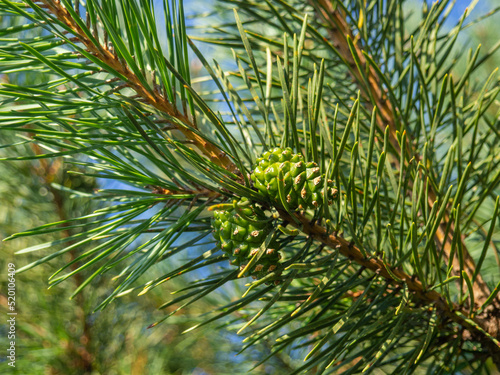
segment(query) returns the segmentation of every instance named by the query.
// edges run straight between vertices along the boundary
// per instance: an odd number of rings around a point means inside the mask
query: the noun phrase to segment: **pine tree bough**
[[[476,317],[468,317],[469,312],[457,304],[449,305],[437,291],[425,290],[421,282],[414,277],[392,267],[375,256],[367,256],[351,242],[335,235],[330,234],[322,226],[312,223],[301,213],[292,213],[279,207],[278,171],[284,171],[284,185],[288,187],[288,191],[293,191],[294,180],[298,175],[303,176],[306,180],[300,187],[309,186],[314,190],[315,184],[307,185],[317,177],[313,171],[306,173],[306,168],[293,168],[295,164],[303,163],[303,156],[292,153],[291,149],[276,148],[264,153],[257,161],[256,167],[251,176],[256,188],[265,196],[271,198],[282,219],[324,244],[333,249],[338,249],[340,253],[366,268],[389,280],[396,285],[406,284],[416,299],[435,306],[441,314],[466,329],[469,335],[482,343],[495,356],[500,357],[500,347],[497,317],[491,316],[491,307],[488,311],[488,318]],[[240,267],[253,256],[273,227],[267,221],[264,213],[245,199],[235,204],[228,210],[215,212],[213,224],[215,236],[220,248],[230,256],[231,263]],[[278,265],[275,257],[270,260],[264,258],[262,265],[251,270],[253,276],[260,278],[266,275],[265,270],[274,271]],[[290,206],[296,209],[319,208],[309,201],[294,196],[296,200],[290,200]],[[273,243],[270,247],[274,256],[277,244]],[[250,230],[256,230],[254,239],[248,234]],[[239,209],[243,217],[236,213],[240,204],[245,210]],[[333,199],[335,189],[330,187],[332,196],[328,199]],[[250,220],[244,218],[245,214]]]
[[[348,257],[358,264],[374,272],[397,285],[407,285],[415,298],[436,308],[441,315],[460,325],[467,333],[486,347],[500,369],[499,318],[500,304],[498,297],[479,316],[469,316],[469,311],[455,303],[451,305],[438,293],[432,290],[426,290],[416,278],[390,266],[378,257],[369,255],[348,241],[329,233],[321,225],[312,223],[303,213],[291,211],[317,209],[334,199],[337,192],[331,181],[325,181],[325,177],[319,174],[319,168],[312,163],[305,163],[299,154],[294,155],[291,150],[275,149],[266,153],[258,160],[251,178],[257,191],[267,198],[278,211],[281,218],[316,240]],[[151,91],[144,87],[138,78],[107,46],[96,45],[79,26],[59,1],[42,0],[43,7],[47,9],[72,30],[76,40],[83,44],[86,50],[112,68],[144,101],[160,111],[176,119],[175,128],[194,144],[202,154],[216,164],[241,177],[241,173],[229,157],[216,146],[199,135],[195,124],[186,114],[182,113],[157,90]],[[216,211],[213,224],[216,238],[223,251],[227,253],[233,264],[242,267],[257,251],[274,229],[267,216],[258,206],[242,199],[226,209]],[[361,84],[364,79],[355,66],[347,37],[356,40],[340,10],[333,10],[328,14],[322,14],[330,28],[329,32],[337,49],[350,64],[352,76],[361,87],[364,98],[381,113],[377,120],[380,129],[389,124],[389,140],[395,150],[400,151],[396,136],[397,127],[394,109],[381,84],[373,67],[369,66],[358,44],[354,44],[355,51],[364,68],[368,66],[368,85]],[[279,255],[277,243],[271,242],[251,271],[252,276],[262,277],[279,268]],[[437,242],[442,245],[445,261],[449,257],[453,227],[446,233],[450,215],[446,213],[437,233]],[[475,277],[474,289],[477,304],[481,305],[489,295],[489,291],[480,274]],[[466,273],[472,275],[475,268],[474,262],[464,247]],[[431,207],[436,199],[436,195],[431,189],[428,198]],[[329,1],[319,0],[324,10],[332,6]]]
[[[437,292],[432,290],[426,291],[420,281],[415,277],[407,274],[398,269],[392,267],[377,257],[373,256],[366,257],[361,250],[348,241],[333,234],[329,234],[326,229],[319,225],[312,223],[305,216],[294,212],[295,221],[288,212],[278,208],[281,218],[282,218],[302,231],[332,249],[336,249],[345,256],[366,268],[389,280],[396,285],[406,284],[416,299],[428,304],[435,306],[441,315],[460,325],[467,331],[466,336],[471,337],[480,342],[490,353],[496,365],[500,368],[500,360],[499,323],[498,316],[492,316],[490,310],[486,318],[480,317],[469,317],[468,311],[455,303],[450,307],[444,297]]]
[[[127,65],[122,63],[116,54],[109,49],[107,45],[96,45],[81,28],[65,8],[60,1],[41,0],[41,3],[63,23],[71,29],[77,40],[83,44],[88,52],[97,57],[119,74],[126,79],[127,85],[134,90],[147,103],[151,105],[158,110],[167,114],[175,118],[184,125],[174,124],[177,130],[181,132],[187,139],[191,140],[201,153],[210,159],[211,161],[233,173],[238,173],[238,168],[225,153],[216,146],[203,138],[195,132],[197,128],[187,115],[182,113],[168,101],[168,99],[157,90],[151,92],[145,87],[134,73],[129,69]]]
[[[315,1],[309,1],[320,17],[325,21],[331,41],[337,51],[348,63],[353,80],[359,87],[368,107],[377,108],[378,115],[376,119],[378,127],[383,131],[387,125],[389,129],[389,141],[396,152],[400,154],[401,150],[396,137],[396,131],[402,131],[398,128],[396,117],[399,112],[395,110],[385,91],[374,67],[369,64],[359,43],[354,43],[352,52],[349,43],[348,38],[352,41],[357,41],[340,7],[333,8],[333,2],[326,0],[320,0],[316,2],[321,6],[315,6]],[[436,242],[442,251],[444,260],[449,263],[454,232],[454,225],[450,221],[450,214],[446,212],[436,232]],[[479,307],[487,300],[491,292],[481,274],[476,274],[473,285],[475,301]],[[461,237],[464,259],[465,270],[472,281],[476,265],[465,244],[464,237]],[[494,310],[494,313],[490,312],[490,316],[500,316],[500,295],[497,295],[490,308]],[[437,200],[437,196],[431,184],[428,194],[428,204],[431,209]],[[453,257],[454,266],[452,270],[453,275],[461,276],[458,257]],[[354,52],[366,74],[366,80],[358,69],[353,57]],[[412,155],[418,156],[418,152],[410,148],[411,142],[407,142],[406,149]],[[496,327],[489,331],[495,337],[499,338]],[[396,156],[390,162],[399,167],[399,160]],[[495,327],[500,325],[500,319],[493,319]],[[464,280],[460,288],[466,288]],[[446,230],[449,222],[451,226]]]

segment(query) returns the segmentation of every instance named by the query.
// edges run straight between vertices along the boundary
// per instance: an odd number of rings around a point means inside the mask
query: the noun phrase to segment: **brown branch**
[[[190,189],[182,187],[178,189],[170,190],[172,189],[166,189],[162,187],[158,186],[147,185],[145,188],[150,189],[153,194],[164,195],[181,195],[186,194],[195,195],[195,198],[205,197],[214,199],[215,198],[221,197],[221,194],[211,190],[205,188],[201,188],[198,190]]]
[[[339,54],[344,58],[349,67],[349,71],[356,84],[358,85],[364,98],[367,102],[370,109],[377,107],[378,115],[376,121],[383,133],[388,125],[391,133],[389,135],[391,144],[398,153],[400,149],[396,136],[396,132],[398,129],[394,116],[394,110],[392,104],[388,98],[387,93],[383,90],[377,73],[374,67],[368,64],[360,48],[358,43],[353,44],[356,55],[360,62],[361,66],[366,72],[367,85],[363,76],[357,67],[347,41],[348,36],[354,43],[356,39],[351,30],[344,16],[338,8],[334,10],[332,2],[325,0],[314,1],[310,0],[310,2],[319,4],[321,18],[327,23],[330,41]],[[399,160],[394,161],[399,165]]]
[[[80,369],[86,373],[91,373],[93,369],[93,358],[90,347],[91,343],[91,328],[87,321],[87,317],[85,311],[85,297],[80,292],[76,297],[76,301],[79,309],[78,316],[82,326],[82,333],[79,340],[79,344],[76,348],[71,342],[68,349],[75,352],[79,358],[74,360],[74,366]],[[61,159],[55,159],[51,164],[44,158],[39,160],[40,165],[40,169],[37,174],[42,178],[45,184],[53,196],[53,202],[60,222],[68,220],[64,206],[64,199],[60,191],[52,186],[52,182],[55,181],[62,165]],[[81,286],[84,282],[83,277],[79,272],[75,276],[75,283],[77,287]],[[31,147],[36,155],[40,155],[44,153],[36,143],[31,143]],[[63,231],[63,236],[66,237],[72,236],[68,228]],[[77,258],[73,249],[69,253],[71,260]],[[76,264],[71,265],[72,271],[78,268]],[[67,227],[68,223],[63,223],[62,226]]]
[[[214,163],[234,173],[238,173],[238,168],[225,153],[221,152],[217,146],[207,141],[193,131],[197,129],[196,125],[185,115],[179,112],[176,107],[169,102],[167,98],[156,90],[150,91],[144,86],[139,78],[129,69],[127,65],[120,61],[119,57],[108,48],[94,44],[59,1],[45,0],[40,0],[50,12],[56,16],[59,21],[67,25],[75,36],[85,47],[88,52],[98,58],[104,63],[125,78],[128,86],[134,90],[144,101],[158,110],[178,119],[178,120],[186,126],[177,125],[177,129],[198,148],[201,153],[206,156]]]
[[[434,290],[425,290],[421,282],[414,277],[407,274],[399,269],[386,264],[380,259],[376,257],[366,257],[360,249],[356,247],[353,243],[335,235],[327,233],[326,229],[314,223],[301,214],[295,213],[294,217],[301,223],[296,225],[296,221],[286,211],[279,209],[279,213],[282,219],[289,223],[323,244],[333,249],[337,249],[341,254],[390,281],[395,285],[400,286],[406,284],[408,288],[416,298],[428,304],[434,305],[440,313],[466,329],[468,337],[473,337],[483,344],[487,348],[493,359],[497,358],[500,361],[500,345],[496,345],[482,330],[494,337],[498,337],[499,327],[494,325],[490,319],[486,319],[482,317],[470,317],[468,321],[461,316],[469,317],[469,311],[464,308],[454,303],[450,307],[443,296]],[[469,321],[472,321],[482,329],[479,329],[469,322]],[[500,369],[500,362],[499,363],[495,362]],[[457,314],[458,311],[461,315]]]
[[[90,348],[91,342],[91,328],[87,321],[84,306],[85,302],[82,293],[76,296],[76,301],[80,310],[80,319],[82,323],[82,334],[79,341],[81,345],[76,347],[73,342],[69,343],[67,349],[71,352],[75,352],[79,357],[73,361],[73,367],[78,368],[89,374],[93,371],[93,359]],[[53,202],[60,221],[67,221],[67,216],[63,206],[64,201],[59,190],[55,189],[52,184],[56,178],[62,164],[58,158],[50,164],[46,158],[39,159],[40,168],[34,168],[34,174],[38,175],[44,182],[53,197]],[[43,153],[39,145],[34,142],[30,144],[35,155],[42,155]],[[78,288],[84,282],[81,274],[75,274],[75,283]],[[71,234],[68,228],[63,231],[63,237],[69,237]],[[74,250],[70,250],[69,254],[72,260],[76,258]],[[6,75],[1,78],[7,83],[9,82],[8,76]],[[72,271],[77,269],[76,263],[71,266]],[[62,226],[67,227],[68,223],[63,223]],[[30,136],[32,137],[35,135],[31,133]]]
[[[386,93],[382,88],[383,86],[374,67],[368,64],[359,43],[354,43],[354,51],[365,73],[366,80],[358,69],[348,43],[347,36],[353,41],[357,40],[339,6],[335,10],[332,1],[326,0],[310,1],[312,5],[318,4],[317,11],[319,15],[327,25],[329,37],[332,44],[347,63],[353,79],[360,89],[368,107],[373,110],[375,106],[379,114],[376,119],[378,127],[384,132],[387,125],[390,129],[389,140],[396,152],[400,154],[401,150],[396,137],[396,131],[400,131],[396,120],[398,112],[393,106]],[[443,253],[444,260],[449,263],[454,233],[454,226],[452,222],[448,233],[445,232],[451,217],[447,211],[437,230],[435,238],[438,245]],[[475,302],[481,307],[491,293],[481,274],[478,274],[473,285]],[[475,263],[464,243],[465,237],[461,236],[465,270],[471,280],[476,268]],[[430,185],[428,193],[428,205],[432,208],[437,199],[437,195]],[[457,256],[453,261],[453,275],[460,275],[460,267]],[[497,297],[493,303],[500,312],[500,296]],[[408,144],[409,155],[418,155],[417,150],[412,150]],[[390,162],[399,167],[399,158],[395,158]],[[500,324],[500,317],[496,322]]]

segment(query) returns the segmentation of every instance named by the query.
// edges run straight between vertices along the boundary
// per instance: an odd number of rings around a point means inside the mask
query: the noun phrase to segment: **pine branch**
[[[218,147],[204,139],[194,132],[198,128],[187,115],[182,113],[156,88],[151,92],[142,84],[140,79],[120,60],[110,44],[106,45],[95,44],[86,34],[63,5],[60,1],[42,0],[43,7],[56,16],[58,20],[70,28],[76,39],[84,45],[88,52],[99,59],[116,72],[126,79],[126,84],[136,92],[138,96],[158,110],[167,114],[179,120],[183,125],[179,125],[175,124],[176,130],[180,131],[183,135],[195,145],[201,153],[208,157],[211,161],[233,173],[239,170],[225,153],[218,149]]]
[[[172,182],[167,189],[161,186],[162,179],[152,182],[148,180],[146,188],[151,190],[154,195],[189,195],[189,199],[183,196],[177,197],[177,202],[167,197],[152,201],[152,205],[166,201],[165,207],[168,209],[157,215],[164,215],[165,222],[171,220],[175,222],[170,216],[173,211],[169,211],[170,208],[173,210],[182,205],[188,206],[187,212],[190,213],[192,208],[197,207],[194,213],[182,217],[175,225],[166,226],[171,233],[181,233],[189,227],[190,230],[196,230],[197,228],[191,225],[209,202],[219,198],[224,201],[226,195],[245,196],[247,198],[259,201],[259,196],[247,186],[240,185],[243,176],[246,179],[245,173],[239,166],[243,167],[241,163],[237,167],[221,148],[227,146],[221,143],[220,149],[216,144],[206,140],[197,127],[192,106],[191,119],[187,113],[185,98],[182,99],[183,111],[181,112],[175,102],[175,99],[170,99],[172,95],[168,96],[164,93],[162,94],[162,87],[157,87],[155,75],[153,74],[153,89],[150,89],[144,78],[138,70],[134,70],[134,57],[129,59],[130,66],[122,58],[120,54],[115,52],[115,46],[109,41],[105,29],[101,39],[105,40],[103,45],[95,41],[100,39],[98,34],[98,27],[96,23],[93,23],[93,37],[90,37],[90,33],[79,25],[72,12],[69,12],[59,1],[43,0],[43,8],[49,11],[76,36],[67,40],[82,44],[88,53],[103,63],[102,66],[109,66],[109,73],[122,77],[116,80],[122,80],[124,83],[116,88],[118,90],[127,87],[132,88],[137,95],[125,97],[139,106],[144,103],[165,114],[165,119],[155,120],[151,122],[154,123],[146,132],[124,106],[123,108],[131,122],[134,138],[137,130],[142,137],[141,142],[151,148],[151,155],[141,155],[148,157],[148,160],[152,162],[157,154],[164,155],[163,150],[157,141],[163,142],[162,138],[155,138],[155,131],[160,133],[156,124],[165,122],[167,124],[163,131],[179,130],[187,140],[168,140],[168,147],[172,147],[176,151],[180,152],[176,156],[184,158],[196,171],[203,173],[213,190],[202,183],[199,179],[200,184],[194,182],[195,178],[188,174],[179,173],[186,178],[187,184],[192,184],[193,188],[189,188],[175,180],[176,179],[167,172],[170,181]],[[474,290],[478,292],[470,293],[470,300],[472,305],[466,308],[462,304],[451,303],[449,296],[446,298],[434,290],[434,288],[428,289],[425,282],[426,277],[423,275],[418,262],[418,244],[416,240],[417,238],[416,226],[412,225],[411,228],[412,242],[415,236],[415,243],[411,247],[420,281],[414,275],[407,274],[413,271],[404,272],[396,267],[393,267],[386,260],[385,255],[379,255],[383,252],[380,242],[377,243],[377,251],[375,257],[362,247],[369,248],[369,245],[362,240],[358,242],[354,231],[351,231],[357,242],[349,242],[338,236],[328,233],[328,227],[323,227],[321,224],[311,223],[304,215],[278,209],[281,219],[296,226],[306,235],[324,244],[318,248],[316,255],[321,251],[323,245],[326,247],[334,249],[360,266],[357,271],[360,275],[362,271],[367,268],[394,285],[395,294],[401,286],[409,289],[413,295],[413,301],[418,305],[433,306],[429,309],[446,318],[443,320],[447,323],[450,321],[460,325],[464,333],[463,339],[467,340],[472,338],[482,344],[482,347],[486,347],[492,357],[497,361],[500,358],[500,343],[498,342],[499,332],[495,314],[498,312],[495,300],[493,304],[488,305],[480,315],[474,316],[474,300],[482,306],[487,298],[493,298],[480,275],[476,275],[474,262],[463,245],[464,238],[455,233],[453,222],[450,220],[455,213],[453,210],[439,217],[444,219],[435,222],[433,225],[437,226],[437,233],[435,237],[438,244],[443,244],[441,250],[448,263],[453,244],[453,240],[458,241],[464,250],[465,261],[465,272],[459,272],[460,277],[469,286],[470,282],[465,276],[469,276],[469,279],[475,281]],[[374,118],[379,129],[386,133],[386,142],[385,141],[377,170],[380,187],[383,184],[381,182],[387,148],[393,147],[392,153],[397,155],[401,153],[398,133],[401,120],[398,108],[395,108],[394,102],[392,102],[389,93],[384,91],[383,85],[387,83],[381,78],[373,63],[369,60],[372,59],[361,50],[361,41],[355,38],[353,31],[349,27],[345,16],[339,8],[335,10],[331,7],[331,14],[323,10],[332,5],[325,0],[320,0],[319,2],[311,2],[314,5],[320,4],[318,12],[324,16],[323,18],[328,25],[330,25],[329,33],[341,60],[345,62],[355,82],[361,90],[364,101],[368,103],[364,109],[356,104],[353,113],[377,108],[379,115]],[[351,135],[350,126],[352,125],[354,115],[349,117],[349,126],[346,126],[341,145],[337,151],[336,119],[333,127],[333,143],[330,142],[329,128],[322,129],[321,137],[317,137],[318,119],[320,117],[317,114],[322,105],[321,100],[323,75],[324,76],[324,64],[322,62],[319,76],[316,71],[312,82],[316,82],[308,86],[309,105],[311,108],[309,113],[312,114],[308,132],[305,125],[302,127],[302,135],[305,141],[301,144],[296,124],[297,114],[297,104],[302,89],[299,82],[300,57],[308,23],[304,20],[303,32],[298,45],[296,39],[294,41],[293,82],[290,89],[292,100],[288,97],[286,98],[287,114],[290,116],[292,121],[290,126],[290,118],[285,116],[285,142],[288,142],[289,131],[292,132],[293,142],[292,143],[297,150],[305,148],[305,154],[307,159],[310,156],[313,160],[319,161],[318,145],[321,144],[322,149],[326,143],[332,150],[331,155],[335,162],[335,168],[338,180],[345,178],[337,170],[348,138]],[[358,189],[355,178],[360,126],[358,122],[354,127],[356,135],[356,144],[352,147],[351,160],[351,176],[349,177],[349,185],[342,181],[342,185],[347,187],[347,195],[354,197],[351,202],[348,198],[345,211],[339,210],[340,220],[351,226],[348,218],[346,219],[343,216],[348,209],[348,204],[357,207],[356,196],[352,193]],[[171,240],[178,237],[167,237],[167,240],[157,245],[158,257],[154,258],[147,265],[145,257],[141,263],[142,270],[135,273],[134,276],[137,277],[120,285],[123,294],[133,289],[123,290],[137,280],[138,276],[152,264],[166,259],[170,254],[179,251],[184,248],[181,246],[171,250]],[[160,278],[153,286],[153,282],[148,282],[144,290],[153,287],[174,276],[198,267],[226,259],[224,257],[212,258],[212,251],[184,265],[170,275]],[[412,213],[416,219],[421,205],[426,207],[421,209],[426,212],[428,207],[437,209],[439,207],[433,203],[439,200],[436,198],[440,189],[433,190],[432,184],[430,185],[430,191],[425,190],[426,199],[422,199],[422,202],[416,199],[412,203]],[[131,236],[127,238],[132,239],[142,233],[160,233],[165,230],[163,225],[152,229],[146,219],[140,226],[137,226],[131,230]],[[381,222],[380,204],[390,206],[388,197],[387,202],[378,201],[380,189],[378,185],[373,201],[377,205],[378,213],[374,214],[379,222],[376,224],[377,242],[383,237],[381,236],[382,225]],[[367,161],[366,185],[364,192],[364,197],[369,198],[370,169],[373,158],[373,137],[370,136],[370,148],[369,156],[366,158]],[[284,54],[286,63],[284,63],[285,69],[281,69],[281,62],[279,60],[281,88],[288,95],[287,77],[289,72],[288,53]],[[176,82],[182,85],[181,90],[186,89],[191,93],[192,88],[185,82],[182,73],[176,73],[175,68],[168,67],[177,80]],[[264,91],[259,77],[259,69],[252,56],[249,52],[252,68],[254,69],[258,83],[261,86],[262,95],[264,100]],[[251,135],[242,134],[243,142],[248,142],[248,153],[255,147]],[[267,147],[257,124],[252,122],[254,132],[252,135],[258,135],[265,150]],[[243,102],[238,95],[238,91],[225,86],[231,91],[231,97],[240,107]],[[240,29],[243,30],[242,37],[246,51],[252,51],[239,20],[237,22]],[[210,226],[206,217],[200,221],[205,235],[209,234]],[[269,108],[265,107],[260,108],[268,130]],[[406,171],[405,163],[411,164],[404,156],[401,159],[403,165],[399,165],[399,160],[396,158],[393,163]],[[201,109],[206,116],[208,112],[211,116],[213,113],[200,98]],[[201,289],[201,292],[195,291],[194,294],[196,299],[201,297],[203,293],[209,293],[212,289],[209,288]],[[350,306],[350,313],[359,307],[364,298],[359,299]],[[408,143],[401,142],[410,155],[417,155],[416,150],[411,150]],[[224,172],[224,177],[230,181],[224,181],[216,176],[223,168],[232,173]],[[232,276],[230,273],[226,273],[227,278],[223,277],[215,285],[215,287],[229,280]],[[437,261],[434,265],[429,263],[429,270],[436,270],[440,273],[440,265]],[[133,113],[149,124],[150,120],[140,112]],[[367,211],[366,199],[363,214],[368,219],[372,214],[371,211]],[[365,285],[362,295],[364,297],[366,293],[371,290],[372,282],[368,286]],[[315,272],[324,272],[323,270],[318,271],[308,271],[301,276],[303,278],[308,277],[303,275],[315,275]],[[249,120],[251,118],[250,111],[247,108],[241,110]],[[221,194],[216,186],[219,183],[223,185],[225,195]],[[448,201],[438,202],[441,207],[449,209]],[[57,144],[58,147],[66,148],[67,139]],[[196,199],[201,196],[209,199],[201,204]],[[220,169],[211,174],[209,169],[215,166],[221,167]],[[105,268],[114,266],[113,260],[98,272],[105,271]],[[354,228],[356,228],[357,208],[354,208]],[[190,145],[194,145],[202,155],[199,155],[190,148]],[[246,80],[250,90],[252,90],[252,81],[253,78]],[[165,158],[169,163],[173,160],[176,168],[175,157]],[[71,276],[71,273],[54,281],[60,282],[67,277]],[[427,244],[433,244],[431,235],[428,235]],[[269,73],[270,79],[269,97],[271,92],[272,74]],[[163,165],[165,171],[172,167],[172,164]],[[422,343],[426,349],[429,342],[427,338]],[[454,269],[455,272],[458,269],[461,271],[464,269],[462,264]],[[425,230],[417,241],[420,241],[425,238]],[[423,172],[416,170],[416,176],[423,176]],[[248,78],[242,68],[241,77]],[[364,281],[377,279],[372,275]],[[323,160],[322,168],[329,172]],[[201,263],[201,260],[210,257],[206,263]],[[160,251],[168,251],[165,258]],[[441,285],[457,278],[449,278]],[[237,160],[238,156],[236,153],[231,156]],[[388,176],[392,179],[394,176],[389,171]],[[308,301],[312,294],[304,296]],[[156,49],[150,48],[149,51],[154,53]],[[401,224],[401,232],[403,233],[404,224]],[[458,256],[455,256],[454,262],[458,262]],[[213,117],[209,116],[212,121],[217,117],[215,115]],[[92,262],[99,260],[100,254]],[[113,192],[110,191],[109,197],[113,197]],[[401,131],[404,139],[406,132]],[[294,275],[289,276],[290,283]],[[38,58],[43,62],[43,55]],[[109,303],[109,298],[102,304]],[[330,336],[325,336],[325,343]],[[238,121],[235,116],[235,121],[239,127]],[[115,197],[123,197],[115,193]],[[317,95],[317,100],[311,100]],[[322,150],[324,156],[328,154]],[[131,197],[125,193],[124,197]],[[213,121],[214,125],[217,126],[217,122]],[[132,147],[130,148],[134,152],[136,150]],[[428,226],[424,229],[430,231]],[[285,288],[280,293],[285,293]],[[310,145],[307,137],[310,137]],[[250,157],[248,159],[250,161],[254,158]],[[109,91],[105,93],[108,94],[113,92]],[[371,129],[375,128],[372,123]],[[432,319],[428,324],[431,326]],[[441,260],[441,254],[439,255],[439,260]],[[339,189],[341,184],[338,181]],[[412,184],[405,186],[405,189]],[[459,221],[454,217],[455,222]],[[145,204],[145,209],[149,206]],[[436,289],[439,285],[434,285]],[[500,369],[500,364],[496,362]],[[269,52],[269,61],[271,61]],[[299,105],[302,105],[301,99]],[[118,177],[127,177],[127,175]],[[283,73],[287,69],[286,74]]]
[[[207,157],[218,165],[234,173],[239,170],[228,157],[213,144],[208,142],[192,131],[197,126],[184,114],[180,113],[174,105],[156,89],[151,92],[142,84],[140,80],[118,57],[111,46],[95,45],[75,21],[61,3],[42,0],[47,9],[72,30],[77,40],[83,44],[87,51],[98,58],[126,79],[126,84],[133,89],[142,100],[162,112],[179,120],[185,126],[169,123],[178,130]],[[467,319],[468,311],[457,305],[448,306],[441,294],[434,291],[425,291],[423,285],[413,277],[396,269],[392,269],[380,259],[373,257],[366,258],[361,250],[341,238],[327,234],[326,229],[316,225],[311,225],[304,216],[296,215],[301,224],[301,230],[331,248],[338,249],[344,255],[398,285],[406,284],[418,300],[427,304],[433,304],[443,315],[468,330],[483,343],[491,343],[491,337],[488,333],[491,328],[487,327],[485,322],[477,318]],[[353,78],[359,86],[366,101],[378,109],[380,114],[376,122],[382,131],[389,125],[389,141],[396,152],[400,152],[396,132],[398,128],[395,116],[396,112],[382,86],[374,67],[369,64],[340,10],[336,9],[327,14],[322,14],[323,18],[330,26],[329,33],[340,55],[346,60]],[[445,253],[449,250],[451,243],[449,239],[453,237],[453,232],[449,231],[445,246]],[[284,220],[293,222],[288,213],[283,211],[279,213]],[[474,269],[472,258],[468,256],[466,261],[469,265],[468,272]],[[325,9],[332,9],[330,3],[321,0],[320,5]],[[476,299],[479,303],[484,302],[489,293],[483,299],[484,292]],[[168,193],[153,186],[153,191],[161,194]],[[429,197],[429,201],[435,202],[435,196],[433,192]],[[478,276],[476,280],[477,285],[485,284]],[[500,353],[498,346],[493,346],[494,353]],[[445,235],[441,233],[439,239],[442,243]],[[444,232],[445,224],[440,226],[440,231]],[[213,193],[205,191],[208,197]],[[367,73],[364,77],[361,68]],[[353,50],[357,61],[353,58]]]
[[[190,195],[194,195],[197,197],[205,197],[213,199],[220,198],[221,194],[205,188],[198,186],[197,189],[192,189],[182,186],[178,185],[180,189],[168,189],[158,186],[154,186],[148,185],[144,187],[150,189],[151,189],[152,194],[163,195],[168,195],[166,196],[175,195],[181,195],[185,194]]]
[[[383,133],[388,125],[390,132],[390,143],[396,152],[400,152],[400,147],[396,135],[398,128],[394,115],[395,110],[386,93],[375,69],[367,60],[358,42],[359,36],[355,37],[339,5],[334,10],[332,1],[322,0],[317,1],[309,0],[310,4],[315,8],[318,14],[328,26],[328,33],[330,37],[330,41],[338,52],[340,57],[344,59],[351,75],[353,79],[360,89],[370,111],[376,106],[379,114],[376,120],[378,125]],[[395,159],[394,163],[399,166],[399,160]]]
[[[292,216],[284,210],[279,210],[280,215],[283,219],[313,238],[319,241],[330,248],[337,250],[342,254],[362,266],[389,280],[392,284],[402,287],[405,283],[416,299],[425,304],[434,305],[441,315],[445,316],[465,329],[488,349],[493,358],[500,359],[500,343],[498,339],[498,327],[491,320],[480,317],[469,317],[469,310],[455,303],[449,304],[444,297],[434,290],[425,290],[421,282],[417,280],[415,276],[411,276],[400,270],[393,267],[376,256],[366,256],[364,251],[342,238],[334,234],[329,234],[326,229],[319,225],[311,222],[304,216],[296,213]],[[500,362],[496,363],[500,369]]]
[[[353,79],[360,89],[368,107],[372,110],[375,106],[378,111],[377,124],[382,132],[389,126],[389,140],[397,154],[401,152],[396,134],[400,131],[396,117],[400,114],[399,110],[393,106],[386,92],[382,89],[383,85],[375,69],[367,60],[361,47],[361,43],[355,43],[361,35],[355,36],[340,6],[334,7],[334,2],[325,0],[314,1],[310,0],[310,4],[315,8],[317,13],[327,25],[330,40],[340,55],[346,62]],[[449,263],[454,233],[454,226],[450,220],[449,207],[436,232],[436,241],[443,254],[445,261]],[[487,300],[491,293],[481,274],[477,274],[473,284],[475,302],[480,306]],[[464,257],[465,270],[471,280],[474,273],[476,265],[465,244],[463,235],[461,238]],[[437,200],[437,196],[431,184],[429,188],[428,203],[431,210]],[[405,158],[405,164],[413,156],[421,159],[417,150],[411,150],[411,142],[407,142],[408,158]],[[453,257],[453,274],[458,276],[462,275],[458,257]],[[493,304],[495,311],[500,311],[500,298],[498,295]],[[399,167],[399,158],[395,157],[390,162]],[[500,324],[500,318],[496,323]],[[450,227],[447,231],[448,224]]]

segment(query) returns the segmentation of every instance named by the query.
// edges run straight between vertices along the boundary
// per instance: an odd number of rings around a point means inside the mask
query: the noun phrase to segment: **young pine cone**
[[[283,183],[285,198],[291,210],[300,210],[320,208],[325,202],[329,205],[332,204],[338,193],[331,180],[327,181],[326,193],[327,197],[324,199],[325,186],[324,185],[324,175],[320,174],[320,169],[316,163],[312,162],[305,163],[302,155],[298,154],[294,154],[290,148],[283,149],[279,148],[275,148],[271,151],[266,151],[261,157],[257,159],[251,178],[255,186],[261,193],[275,201],[280,203],[279,190],[279,171],[281,171],[284,179]]]
[[[227,209],[221,210],[215,210],[212,222],[212,226],[214,230],[213,234],[218,246],[230,257],[230,263],[243,269],[265,241],[268,235],[272,232],[273,226],[271,222],[260,208],[250,203],[246,198],[243,198]],[[281,257],[278,251],[278,243],[271,241],[264,253],[248,273],[255,278],[261,278],[274,271],[279,267],[279,261]]]

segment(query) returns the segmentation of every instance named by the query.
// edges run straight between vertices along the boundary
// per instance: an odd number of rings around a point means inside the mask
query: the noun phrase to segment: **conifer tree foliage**
[[[461,30],[474,24],[463,15],[454,27],[447,27],[454,1],[439,1],[411,16],[405,1],[375,0],[248,1],[228,0],[218,3],[227,20],[195,38],[188,37],[183,2],[164,0],[159,7],[147,0],[69,0],[1,1],[0,12],[13,23],[1,29],[1,74],[17,75],[19,84],[0,85],[0,130],[17,134],[20,141],[3,145],[13,160],[61,158],[84,169],[86,175],[120,182],[121,188],[104,189],[92,195],[103,207],[89,214],[15,233],[9,239],[57,232],[77,227],[76,234],[20,251],[39,251],[39,259],[21,268],[23,272],[68,252],[85,248],[68,265],[55,272],[48,282],[54,286],[84,270],[93,272],[75,291],[75,295],[113,267],[121,270],[107,297],[95,308],[101,311],[116,298],[129,293],[143,294],[180,275],[204,269],[203,279],[195,279],[163,304],[165,319],[225,285],[245,285],[245,290],[227,305],[214,306],[214,311],[201,325],[228,318],[246,337],[243,350],[270,339],[275,342],[271,355],[294,348],[303,354],[304,362],[289,373],[414,373],[445,374],[461,372],[491,373],[500,366],[500,301],[499,220],[500,144],[497,70],[484,75],[485,62],[494,61],[498,43],[485,53],[478,47],[465,55],[457,41]],[[200,41],[232,49],[234,71],[226,70],[199,51]],[[140,282],[159,264],[176,264],[170,259],[183,259],[182,265],[144,283]],[[39,70],[49,77],[31,85],[22,85],[23,71]],[[195,57],[202,63],[206,78],[192,79],[189,62]],[[25,143],[35,143],[43,152],[32,156],[15,150]]]

